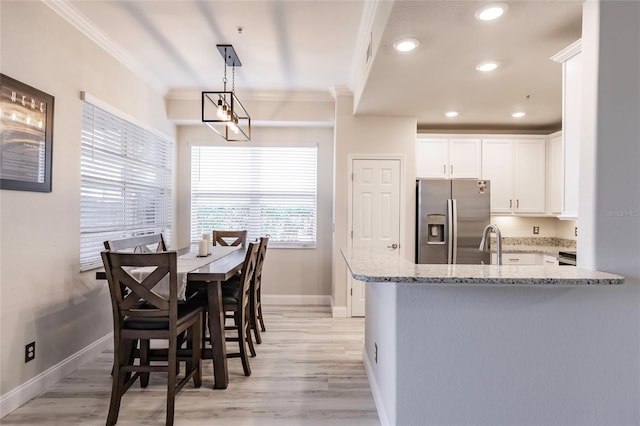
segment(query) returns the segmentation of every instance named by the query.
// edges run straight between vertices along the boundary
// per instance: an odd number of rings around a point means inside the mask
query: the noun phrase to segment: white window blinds
[[[266,235],[270,237],[269,246],[274,247],[316,247],[317,147],[266,147],[244,146],[193,146],[191,152],[191,240],[198,241],[204,233],[210,233],[213,229],[228,230],[239,230],[246,229],[250,240]]]
[[[80,267],[83,271],[103,265],[100,256],[105,240],[162,232],[166,241],[170,241],[172,216],[172,183],[173,145],[172,141],[152,133],[86,101],[83,105],[81,169],[81,220]]]

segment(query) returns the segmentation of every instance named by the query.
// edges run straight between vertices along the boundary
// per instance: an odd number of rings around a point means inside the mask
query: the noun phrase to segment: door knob
[[[391,245],[386,247],[388,248],[397,249],[399,247],[398,244],[394,243]]]

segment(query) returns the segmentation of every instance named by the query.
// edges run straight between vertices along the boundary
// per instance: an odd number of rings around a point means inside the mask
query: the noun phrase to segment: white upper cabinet
[[[449,167],[449,147],[447,139],[424,139],[418,138],[416,145],[416,176],[419,178],[447,178]]]
[[[482,144],[482,178],[490,180],[491,184],[491,212],[498,214],[512,213],[521,214],[545,214],[546,188],[546,142],[544,138],[532,138],[523,140],[501,139],[483,139]]]
[[[513,201],[514,195],[514,146],[512,140],[489,140],[485,139],[482,143],[483,145],[482,160],[482,179],[486,179],[490,180],[490,191],[491,213],[512,213],[514,204]]]
[[[563,149],[562,134],[554,134],[548,139],[547,146],[547,213],[557,215],[562,213],[564,180]]]
[[[481,139],[455,139],[418,137],[416,141],[416,177],[421,178],[479,178],[481,174]]]
[[[546,194],[545,190],[546,180],[546,143],[545,139],[539,139],[535,140],[519,140],[515,142],[515,172],[514,176],[515,182],[515,205],[514,212],[529,214],[533,213],[540,214],[545,213],[545,208]]]
[[[564,155],[563,156],[564,180],[563,203],[562,211],[559,217],[561,219],[577,219],[578,207],[579,167],[579,155],[581,123],[581,102],[582,80],[581,40],[578,40],[551,58],[551,59],[562,64],[563,76],[563,97],[562,130]]]
[[[449,178],[480,178],[481,174],[481,139],[451,139],[449,142]]]

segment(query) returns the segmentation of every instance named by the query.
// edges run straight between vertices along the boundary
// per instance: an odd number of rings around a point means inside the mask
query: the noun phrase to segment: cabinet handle
[[[516,202],[516,208],[519,208],[519,199],[517,199]]]
[[[512,205],[512,200],[511,199],[509,200],[510,208],[514,207]]]
[[[519,258],[509,258],[509,261],[516,261],[516,262],[520,260]]]
[[[446,164],[443,164],[443,174],[447,175],[446,174]]]
[[[453,165],[450,165],[450,172],[452,176],[453,174]]]
[[[553,264],[556,262],[547,260],[545,262],[549,264]]]

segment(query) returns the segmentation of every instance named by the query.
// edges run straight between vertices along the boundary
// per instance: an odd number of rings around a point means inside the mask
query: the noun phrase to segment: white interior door
[[[374,247],[386,249],[395,252],[399,255],[400,233],[400,193],[401,189],[400,174],[400,159],[354,159],[352,165],[353,178],[352,193],[352,247]],[[364,316],[365,312],[364,293],[364,283],[356,280],[351,280],[351,316]]]

